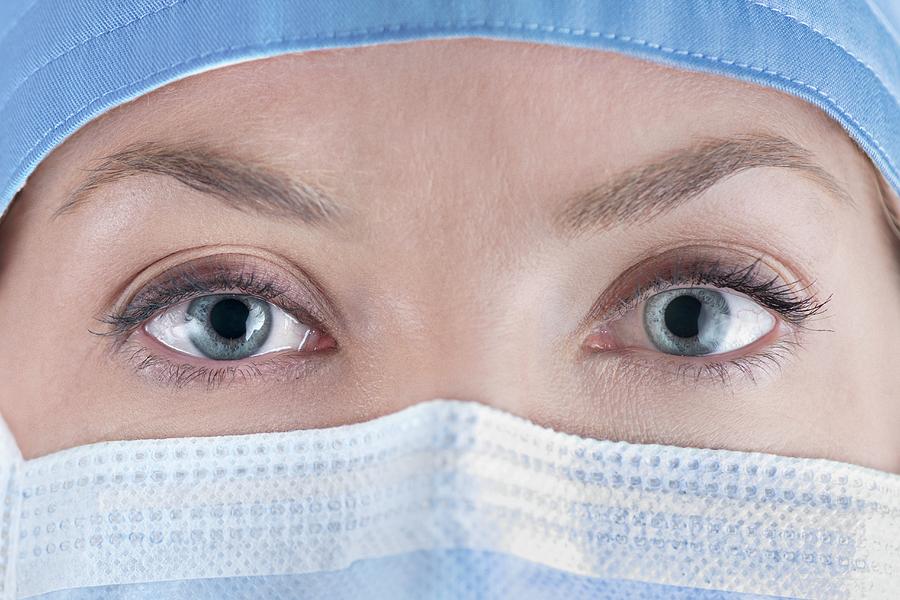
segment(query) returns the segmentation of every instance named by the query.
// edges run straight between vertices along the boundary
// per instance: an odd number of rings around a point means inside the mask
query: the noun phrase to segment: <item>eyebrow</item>
[[[154,143],[144,143],[131,146],[101,159],[96,166],[88,169],[86,178],[54,213],[52,218],[75,211],[90,200],[96,190],[113,182],[137,175],[146,174],[171,177],[188,187],[218,199],[228,207],[269,217],[288,217],[312,225],[333,221],[344,212],[343,207],[322,189],[312,184],[294,179],[270,167],[238,159],[214,149],[202,146],[171,147]]]
[[[566,200],[556,218],[556,224],[565,232],[576,235],[590,231],[597,232],[624,225],[646,223],[699,195],[727,177],[749,169],[761,167],[776,167],[794,170],[838,199],[841,204],[854,206],[853,200],[835,178],[814,161],[811,153],[788,139],[776,136],[755,134],[728,138],[706,138],[689,147],[675,151],[614,176],[611,180]]]

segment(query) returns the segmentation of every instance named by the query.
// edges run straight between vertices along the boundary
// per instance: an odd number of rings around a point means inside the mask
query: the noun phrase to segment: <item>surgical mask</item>
[[[365,423],[326,429],[230,436],[101,442],[23,461],[8,428],[2,431],[2,536],[0,540],[1,598],[406,598],[564,598],[583,597],[738,598],[780,596],[810,598],[896,598],[900,587],[900,476],[837,462],[750,453],[599,441],[556,432],[478,403],[435,400]]]

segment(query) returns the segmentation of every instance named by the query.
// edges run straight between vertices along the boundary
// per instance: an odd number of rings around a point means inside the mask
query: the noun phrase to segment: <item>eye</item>
[[[773,315],[754,301],[742,295],[724,290],[701,287],[690,287],[666,290],[653,295],[645,301],[642,313],[645,332],[650,341],[656,349],[667,354],[697,356],[725,353],[743,348],[759,340],[772,331],[777,322]]]
[[[819,292],[808,277],[792,279],[792,270],[775,257],[739,248],[698,245],[673,248],[653,255],[631,266],[610,283],[596,301],[583,321],[588,327],[582,346],[587,356],[598,355],[599,364],[614,364],[626,378],[633,372],[642,384],[646,373],[678,377],[682,382],[708,380],[715,384],[730,385],[732,374],[756,384],[758,376],[777,376],[788,359],[800,351],[802,340],[813,331],[823,331],[810,325],[823,316],[831,296],[820,299]]]
[[[319,349],[324,337],[311,327],[302,323],[278,307],[262,299],[250,295],[236,294],[215,294],[202,296],[175,305],[150,320],[145,326],[146,333],[171,349],[192,356],[220,361],[233,361],[274,352],[290,350],[297,351]]]
[[[692,286],[665,289],[627,307],[616,317],[600,323],[586,340],[586,346],[593,351],[601,351],[631,348],[644,348],[672,355],[693,357],[725,354],[743,349],[765,338],[773,337],[774,332],[784,332],[790,327],[757,301],[739,292],[722,288]]]

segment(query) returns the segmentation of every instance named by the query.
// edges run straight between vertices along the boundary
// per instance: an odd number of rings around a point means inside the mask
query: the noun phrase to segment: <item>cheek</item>
[[[897,266],[900,258],[900,242],[887,228],[879,212],[879,220],[872,219],[871,228],[855,228],[847,234],[848,241],[836,254],[834,273],[841,273],[842,279],[835,284],[834,320],[821,326],[834,328],[836,333],[830,334],[827,362],[823,360],[820,376],[832,383],[825,393],[831,400],[830,405],[844,408],[846,419],[835,425],[840,432],[849,429],[865,433],[852,444],[855,452],[867,451],[884,469],[900,471],[900,404],[897,391],[900,387],[900,369],[898,365],[900,342],[900,270]]]
[[[85,389],[84,373],[93,370],[85,367],[90,363],[90,350],[96,342],[84,327],[86,315],[79,313],[81,306],[67,290],[61,290],[50,283],[44,270],[53,260],[49,247],[40,247],[41,255],[46,251],[47,256],[19,255],[13,264],[3,272],[0,288],[0,329],[3,333],[3,341],[0,345],[0,411],[25,451],[41,444],[43,437],[61,434],[65,427],[80,427],[84,423],[73,407],[76,400],[75,395]]]

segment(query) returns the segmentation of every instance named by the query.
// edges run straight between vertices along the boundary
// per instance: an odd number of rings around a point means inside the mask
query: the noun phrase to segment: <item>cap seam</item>
[[[870,72],[883,90],[893,99],[894,103],[900,105],[900,101],[897,97],[885,83],[881,78],[877,71],[867,63],[861,59],[839,42],[814,26],[787,12],[778,8],[772,6],[760,0],[745,0],[751,5],[765,8],[794,22],[816,34],[842,51]]]

